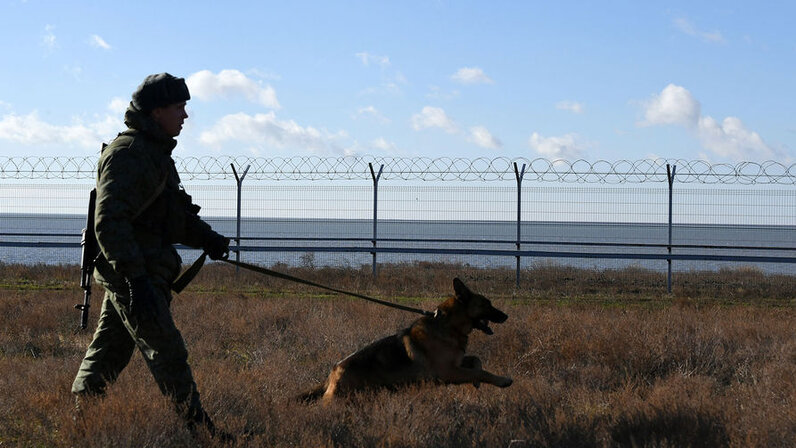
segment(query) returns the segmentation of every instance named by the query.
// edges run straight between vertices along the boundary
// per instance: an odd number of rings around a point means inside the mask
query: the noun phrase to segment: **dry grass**
[[[511,316],[505,324],[493,326],[496,335],[473,334],[469,351],[481,357],[488,370],[515,378],[511,388],[423,385],[391,393],[364,394],[327,408],[300,404],[294,397],[323,379],[334,362],[364,344],[408,325],[415,315],[271,279],[217,265],[208,265],[188,290],[174,299],[173,312],[191,353],[190,361],[205,405],[219,426],[239,436],[238,446],[389,447],[454,447],[767,446],[796,446],[796,281],[793,276],[767,276],[753,269],[677,275],[675,296],[666,296],[663,275],[637,269],[598,272],[543,265],[523,273],[523,289],[514,290],[514,271],[419,264],[384,266],[376,282],[368,269],[290,270],[295,275],[432,310],[451,290],[451,277],[458,275]],[[91,335],[73,332],[79,315],[71,307],[81,299],[77,267],[0,266],[0,446],[195,446],[137,354],[105,398],[86,407],[82,420],[73,421],[71,383]],[[95,287],[91,326],[97,319],[100,289]]]

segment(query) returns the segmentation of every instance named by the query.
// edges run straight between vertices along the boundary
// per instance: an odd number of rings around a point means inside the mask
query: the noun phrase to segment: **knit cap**
[[[176,77],[168,73],[161,73],[147,76],[132,96],[132,102],[134,106],[142,112],[147,114],[156,108],[190,100],[190,94],[184,79]]]

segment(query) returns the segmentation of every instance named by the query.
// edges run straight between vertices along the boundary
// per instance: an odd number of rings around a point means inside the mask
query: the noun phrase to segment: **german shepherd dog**
[[[493,334],[488,322],[502,323],[508,318],[506,314],[495,308],[487,298],[468,289],[461,280],[455,278],[453,282],[455,295],[439,305],[434,315],[421,317],[409,327],[395,334],[376,341],[353,353],[335,364],[326,382],[299,397],[306,402],[312,402],[322,397],[325,404],[337,397],[346,396],[358,391],[386,388],[394,390],[401,386],[427,381],[439,384],[472,384],[477,388],[482,382],[504,388],[512,385],[512,379],[495,375],[482,369],[481,361],[476,356],[465,356],[469,333],[475,328],[489,335]]]

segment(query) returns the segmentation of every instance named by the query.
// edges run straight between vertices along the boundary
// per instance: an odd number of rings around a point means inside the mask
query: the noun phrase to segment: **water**
[[[374,229],[371,220],[340,219],[328,220],[246,218],[240,223],[244,246],[257,246],[266,250],[242,253],[242,260],[267,265],[276,263],[311,266],[359,266],[372,264],[371,253],[329,252],[320,248],[370,248]],[[666,247],[599,247],[576,244],[586,243],[667,244],[668,228],[665,224],[649,223],[626,223],[525,222],[521,228],[522,240],[534,242],[521,245],[523,250],[587,253],[643,253],[666,254]],[[61,235],[12,236],[0,235],[0,260],[7,263],[80,264],[80,231],[85,225],[85,215],[23,214],[0,214],[0,234],[18,233],[55,234]],[[380,241],[379,248],[428,248],[498,250],[516,249],[517,227],[515,222],[501,221],[416,221],[384,220],[377,223],[377,236],[384,239],[473,240],[466,243],[438,242]],[[674,254],[703,254],[796,257],[796,226],[755,226],[674,224],[672,238],[673,244],[724,246],[783,247],[791,250],[732,250],[701,248],[674,249]],[[516,259],[512,256],[429,254],[378,254],[378,261],[384,263],[423,261],[460,263],[480,267],[515,267]],[[522,267],[540,263],[553,263],[586,268],[609,269],[636,266],[662,271],[666,270],[666,260],[636,260],[585,258],[522,258]],[[674,271],[709,270],[740,266],[739,262],[697,261],[677,261],[672,262]],[[234,238],[237,229],[233,218],[209,218],[208,222],[221,233]],[[796,264],[776,263],[755,263],[756,267],[767,273],[796,274]],[[12,247],[14,243],[56,243],[67,247]],[[255,238],[333,239],[342,237],[345,241],[259,240]],[[190,262],[200,254],[194,250],[180,250],[185,262]]]

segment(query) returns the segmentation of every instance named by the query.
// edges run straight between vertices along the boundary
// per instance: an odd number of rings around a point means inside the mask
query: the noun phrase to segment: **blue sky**
[[[356,155],[426,157],[512,157],[608,160],[659,158],[730,162],[774,160],[792,164],[796,155],[796,2],[617,2],[445,1],[133,2],[1,0],[0,149],[3,155],[96,156],[101,144],[123,130],[122,116],[131,94],[146,75],[165,71],[187,79],[192,95],[187,123],[175,156],[233,155],[267,157]]]

